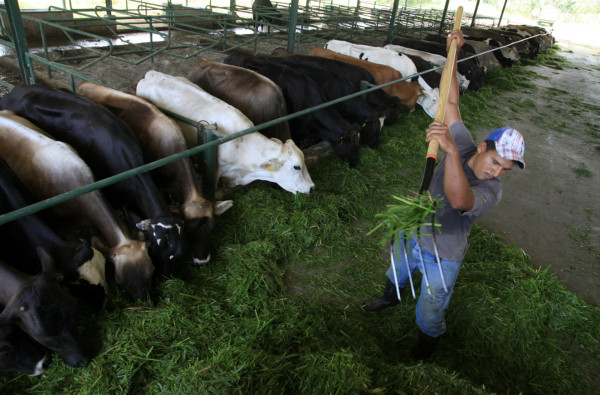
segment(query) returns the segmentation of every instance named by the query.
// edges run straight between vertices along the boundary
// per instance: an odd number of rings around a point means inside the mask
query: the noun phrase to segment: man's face
[[[475,174],[476,177],[481,180],[498,178],[507,171],[511,170],[515,164],[512,160],[506,159],[501,157],[496,150],[486,151],[486,142],[481,142],[478,147],[477,154],[469,161],[469,165]]]

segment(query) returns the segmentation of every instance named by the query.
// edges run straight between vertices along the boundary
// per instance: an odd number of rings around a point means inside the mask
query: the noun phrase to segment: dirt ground
[[[527,67],[539,76],[532,81],[539,89],[533,95],[522,92],[506,93],[507,98],[518,98],[522,104],[532,100],[536,106],[523,106],[522,111],[509,111],[506,123],[520,131],[525,137],[525,158],[527,166],[525,170],[515,169],[503,176],[504,193],[501,203],[480,221],[481,225],[502,236],[505,241],[522,249],[530,258],[535,267],[547,268],[558,276],[561,282],[589,303],[598,305],[600,301],[600,164],[597,157],[600,152],[600,56],[575,48],[573,52],[560,52],[569,62],[569,67],[562,70],[545,67]],[[489,130],[477,130],[477,138],[484,139]]]
[[[596,156],[600,153],[600,56],[576,48],[573,52],[566,51],[559,53],[568,59],[569,67],[559,70],[547,67],[527,67],[537,73],[532,82],[539,88],[533,93],[522,91],[506,93],[506,111],[501,111],[505,123],[519,130],[525,136],[527,169],[523,170],[515,169],[504,176],[504,196],[500,204],[479,223],[502,237],[506,242],[522,249],[535,267],[548,268],[570,289],[580,295],[589,303],[597,305],[600,301],[600,164]],[[135,85],[149,68],[176,75],[187,76],[195,60],[182,61],[173,57],[138,65],[105,63],[95,65],[92,71],[95,80],[117,89],[135,91]],[[0,78],[15,84],[19,74],[14,61],[5,56],[0,58]],[[482,140],[490,130],[475,130],[477,137]],[[527,104],[515,110],[514,101]],[[221,60],[223,55],[215,55],[213,60]]]

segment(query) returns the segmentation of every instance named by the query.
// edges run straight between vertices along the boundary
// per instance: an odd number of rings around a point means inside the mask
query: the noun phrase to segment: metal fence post
[[[21,75],[22,82],[27,85],[35,83],[31,61],[26,55],[29,51],[20,10],[17,0],[5,0],[5,4],[11,29]]]
[[[298,13],[299,0],[292,0],[290,6],[290,16],[288,36],[288,45],[287,49],[289,52],[293,52],[295,42],[296,34],[296,29]]]
[[[393,37],[393,33],[395,26],[395,20],[397,15],[399,3],[399,0],[394,0],[393,8],[390,20],[389,29],[388,27],[387,42],[391,44]]]
[[[217,146],[206,149],[203,153],[202,151],[200,161],[201,166],[203,193],[204,197],[211,201],[215,201],[215,194],[217,181],[216,177],[217,171]],[[206,122],[199,122],[197,125],[197,132],[199,145],[208,143],[217,139],[218,137],[215,132],[217,128],[217,124],[210,124]]]
[[[438,34],[440,36],[442,36],[444,29],[449,3],[450,0],[446,0],[445,6],[443,12],[440,24],[440,26]]]

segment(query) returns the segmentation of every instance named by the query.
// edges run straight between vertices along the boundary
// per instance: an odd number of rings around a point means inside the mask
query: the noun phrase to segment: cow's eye
[[[297,165],[295,165],[294,168],[294,170],[300,171],[301,170],[301,166]]]

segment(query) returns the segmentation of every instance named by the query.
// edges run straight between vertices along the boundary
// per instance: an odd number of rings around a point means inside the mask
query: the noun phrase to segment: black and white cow
[[[90,184],[95,181],[91,169],[71,147],[50,137],[43,131],[26,119],[18,116],[9,110],[0,111],[0,155],[28,189],[36,200],[48,199]],[[122,227],[113,210],[98,189],[50,208],[49,213],[59,218],[73,219],[82,225],[93,228],[105,241],[93,244],[114,264],[115,280],[135,299],[146,298],[154,270],[145,242],[132,239]],[[108,248],[103,244],[108,242]]]
[[[1,102],[2,108],[11,110],[34,123],[55,138],[71,145],[92,169],[96,178],[103,179],[140,166],[145,163],[139,142],[128,126],[105,107],[91,100],[64,90],[59,90],[43,85],[17,86],[10,93],[3,96]],[[182,221],[171,213],[165,200],[156,186],[149,173],[143,173],[103,189],[107,197],[114,207],[122,208],[128,218],[130,226],[135,226],[145,234],[150,241],[150,254],[158,275],[168,275],[172,263],[183,254]]]
[[[34,340],[13,323],[9,322],[10,323],[0,324],[0,372],[21,372],[33,376],[37,376],[45,372],[46,368],[45,366],[48,356],[45,348]]]
[[[183,133],[176,122],[164,114],[150,102],[140,97],[89,82],[83,82],[77,89],[77,93],[93,100],[105,106],[121,119],[127,123],[140,142],[145,159],[149,162],[180,153],[188,149]],[[215,225],[215,216],[223,213],[233,205],[232,201],[218,201],[212,202],[204,198],[198,177],[188,156],[157,169],[157,178],[176,191],[180,212],[184,219],[184,229],[187,234],[193,250],[193,262],[197,265],[207,264],[210,260],[210,251],[209,244],[210,234]]]
[[[259,26],[264,27],[265,22],[269,33],[272,25],[283,26],[285,22],[282,13],[272,4],[270,0],[254,0],[252,4],[252,11],[255,29],[259,27]]]
[[[13,323],[41,345],[59,353],[66,364],[72,367],[86,366],[90,359],[89,353],[82,345],[81,340],[74,329],[73,321],[78,311],[78,305],[74,297],[67,292],[57,281],[48,274],[44,273],[33,276],[28,275],[10,266],[0,262],[0,306],[4,307],[0,315],[0,329]]]
[[[51,262],[53,266],[53,271],[64,276],[63,282],[79,296],[97,307],[101,307],[106,291],[105,268],[105,260],[101,253],[91,247],[88,241],[80,240],[73,242],[66,241],[59,235],[39,216],[35,214],[31,214],[0,226],[0,259],[11,264],[20,270],[32,275],[41,272],[43,259]],[[3,159],[0,156],[0,214],[4,214],[27,206],[34,202],[26,187]]]

